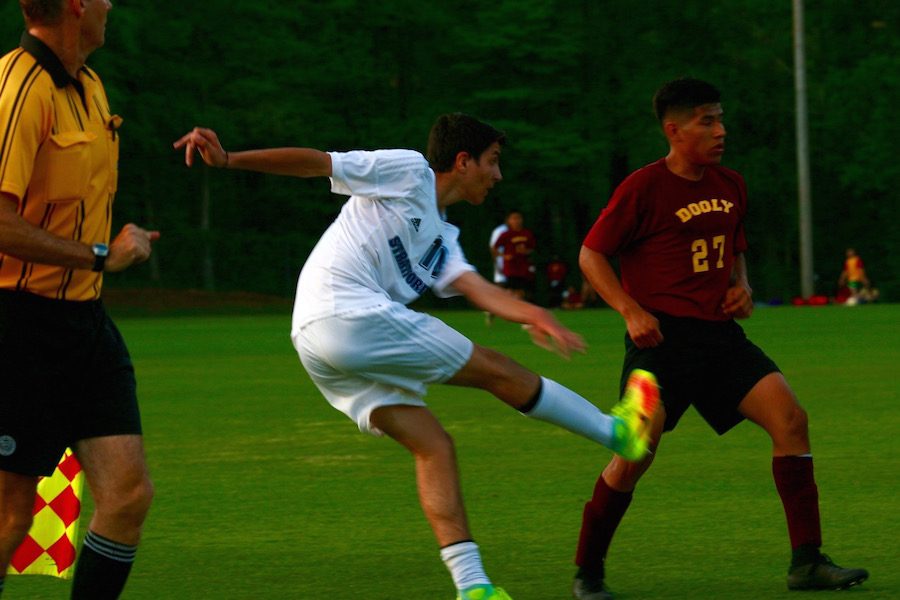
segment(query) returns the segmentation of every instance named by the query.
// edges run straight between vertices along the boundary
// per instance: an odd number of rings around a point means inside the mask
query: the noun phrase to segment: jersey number
[[[706,239],[701,238],[693,241],[691,247],[693,262],[693,271],[697,273],[709,271],[709,246]],[[712,238],[712,247],[714,256],[718,250],[715,266],[718,270],[724,267],[725,235],[720,235]]]
[[[433,242],[431,246],[419,262],[419,266],[431,272],[432,279],[439,277],[443,269],[447,254],[447,250],[442,243],[442,237],[438,236]]]

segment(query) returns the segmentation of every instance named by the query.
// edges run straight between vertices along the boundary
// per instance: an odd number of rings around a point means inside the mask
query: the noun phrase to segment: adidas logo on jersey
[[[411,218],[410,221],[417,233],[419,231],[421,220],[420,218]]]

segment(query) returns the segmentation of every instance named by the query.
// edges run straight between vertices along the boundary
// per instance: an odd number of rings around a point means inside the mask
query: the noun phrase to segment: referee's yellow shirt
[[[85,66],[74,80],[66,71],[57,56],[42,42],[26,32],[22,36],[21,47],[0,58],[0,190],[18,199],[18,213],[30,223],[61,237],[86,243],[109,243],[112,206],[117,185],[118,129],[122,119],[110,113],[108,100],[99,77]],[[53,299],[88,300],[99,298],[103,274],[21,261],[13,256],[0,254],[0,289],[28,292]]]

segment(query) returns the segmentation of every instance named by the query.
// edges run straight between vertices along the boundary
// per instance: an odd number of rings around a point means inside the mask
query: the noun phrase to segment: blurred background
[[[437,114],[461,110],[489,121],[509,134],[502,164],[505,179],[481,208],[454,206],[448,218],[462,228],[462,243],[470,261],[490,277],[489,234],[511,207],[520,209],[537,236],[538,289],[545,264],[557,254],[576,272],[580,243],[614,188],[629,172],[663,156],[668,149],[651,110],[651,96],[663,81],[688,75],[709,80],[722,89],[728,139],[724,164],[741,172],[748,182],[751,206],[748,225],[750,278],[758,301],[800,294],[791,2],[784,0],[653,1],[611,0],[499,0],[495,2],[394,0],[132,2],[121,0],[109,15],[106,44],[88,60],[105,82],[113,111],[124,117],[115,231],[128,220],[163,231],[151,263],[107,279],[107,287],[248,291],[289,297],[307,253],[338,211],[344,199],[330,194],[328,182],[186,167],[171,143],[196,124],[214,128],[228,150],[290,145],[336,150],[400,147],[424,150],[428,130]],[[900,298],[900,120],[900,3],[895,0],[836,0],[807,3],[805,17],[815,285],[815,293],[833,295],[847,246],[856,248],[885,300]],[[4,52],[17,46],[23,26],[17,2],[6,0],[0,8],[0,37]]]

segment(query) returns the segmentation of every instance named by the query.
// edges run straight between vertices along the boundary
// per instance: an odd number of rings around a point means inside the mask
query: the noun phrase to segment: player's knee
[[[452,458],[456,456],[455,443],[451,435],[445,430],[441,429],[440,433],[435,437],[430,445],[430,455],[437,456],[448,458]]]
[[[96,499],[98,512],[126,527],[140,528],[148,513],[154,494],[154,487],[149,477],[143,477],[125,486],[119,487],[112,493],[98,495]]]
[[[484,354],[484,367],[483,388],[502,399],[508,399],[522,395],[524,390],[538,387],[539,376],[518,363],[511,358],[499,352],[486,348],[481,348]]]
[[[439,432],[431,434],[428,439],[408,448],[418,460],[426,461],[432,463],[455,464],[456,458],[455,444],[453,438],[442,427]]]
[[[784,428],[786,436],[792,439],[806,440],[808,437],[808,413],[796,403],[789,412],[785,419]]]
[[[623,492],[627,492],[633,490],[642,476],[650,467],[653,461],[655,453],[649,453],[640,461],[634,462],[625,460],[619,456],[615,456],[605,469],[602,476],[610,487],[615,490]]]

